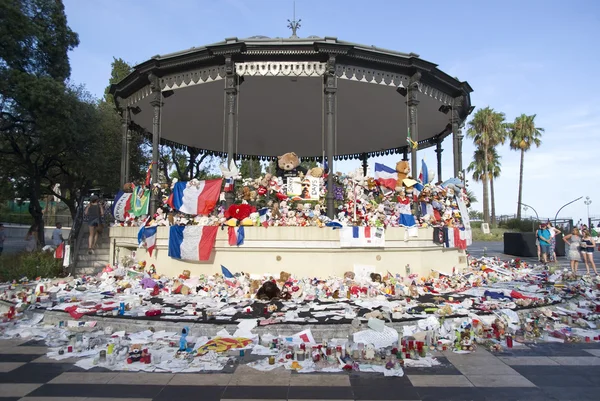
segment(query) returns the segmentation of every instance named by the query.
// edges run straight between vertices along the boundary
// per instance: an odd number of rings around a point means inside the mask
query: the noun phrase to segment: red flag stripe
[[[220,195],[222,183],[222,179],[218,179],[214,180],[206,180],[202,191],[198,198],[197,211],[197,215],[206,215],[211,213],[216,206]]]
[[[219,226],[205,226],[203,228],[202,235],[200,240],[199,249],[199,261],[208,261],[215,244],[216,238],[218,231]]]

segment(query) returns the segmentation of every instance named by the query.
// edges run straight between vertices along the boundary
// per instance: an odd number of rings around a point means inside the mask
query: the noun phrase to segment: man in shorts
[[[537,236],[539,240],[542,259],[542,262],[547,265],[550,252],[551,240],[551,236],[550,232],[547,228],[546,224],[541,224],[540,228],[537,232]]]

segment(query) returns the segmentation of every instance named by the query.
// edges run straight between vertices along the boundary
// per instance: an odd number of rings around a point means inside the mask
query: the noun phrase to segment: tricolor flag
[[[375,227],[363,226],[361,227],[355,226],[345,227],[340,229],[340,243],[341,247],[385,247],[384,229]]]
[[[170,226],[169,247],[168,255],[173,258],[194,261],[205,261],[209,260],[215,243],[219,226]]]
[[[235,179],[230,177],[225,180],[224,192],[232,192],[234,189],[234,183]]]
[[[128,216],[131,209],[131,201],[132,193],[126,193],[122,191],[119,191],[115,198],[115,200],[113,204],[113,208],[112,213],[117,221],[125,221]]]
[[[269,208],[263,208],[258,210],[259,216],[259,220],[261,225],[268,228]]]
[[[231,246],[238,246],[243,245],[245,236],[244,226],[239,226],[236,234],[235,227],[229,225],[228,230],[228,244]]]
[[[193,215],[207,215],[211,213],[218,202],[221,190],[222,179],[199,181],[199,185],[193,185],[188,182],[177,182],[174,186],[173,191],[168,200],[169,206],[183,213]]]
[[[375,179],[379,184],[379,185],[393,190],[396,188],[398,177],[396,170],[379,163],[375,163]]]
[[[424,184],[428,184],[429,182],[429,178],[428,169],[424,159],[422,159],[422,162],[421,171],[419,175],[419,180]]]
[[[156,247],[157,227],[155,226],[142,226],[138,233],[138,244],[141,246],[145,244],[145,246],[151,257],[153,252]]]
[[[222,273],[225,278],[234,278],[234,276],[225,266],[221,265]]]

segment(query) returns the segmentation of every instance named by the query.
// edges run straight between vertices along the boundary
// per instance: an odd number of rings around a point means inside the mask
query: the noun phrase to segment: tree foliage
[[[68,26],[62,1],[38,0],[0,0],[0,137],[1,169],[4,175],[11,174],[1,179],[14,180],[15,189],[30,200],[30,212],[40,233],[43,234],[42,209],[39,202],[43,192],[43,181],[60,160],[68,155],[71,143],[73,93],[65,83],[71,73],[67,52],[79,44],[78,36]]]
[[[262,163],[258,160],[243,160],[240,164],[239,170],[242,177],[245,178],[251,178],[255,179],[261,176],[263,172],[262,169]]]
[[[505,117],[503,113],[497,112],[490,107],[486,107],[477,111],[468,125],[467,135],[472,139],[474,143],[483,153],[484,172],[483,177],[483,208],[484,222],[490,223],[489,202],[489,181],[487,172],[489,171],[488,164],[488,151],[496,146],[505,142],[506,136],[506,130]]]
[[[521,116],[517,117],[513,123],[509,125],[510,148],[513,150],[520,151],[520,171],[518,191],[517,219],[521,219],[521,208],[523,184],[524,154],[534,146],[538,148],[541,144],[541,137],[544,130],[543,128],[536,127],[535,120],[536,114],[528,116],[529,115],[522,114]]]

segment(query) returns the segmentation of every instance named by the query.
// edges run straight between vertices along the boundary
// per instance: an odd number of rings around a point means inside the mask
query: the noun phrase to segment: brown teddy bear
[[[300,160],[298,156],[293,152],[287,153],[278,157],[278,163],[276,171],[276,176],[284,178],[302,176],[306,175],[307,171],[304,167],[300,166]]]
[[[135,184],[133,183],[125,183],[123,187],[123,191],[126,193],[132,193],[134,188],[135,188]]]
[[[401,186],[402,181],[407,178],[410,174],[410,166],[409,162],[405,160],[402,160],[396,163],[396,169],[398,177],[398,182]]]
[[[315,178],[319,178],[323,177],[324,171],[325,170],[321,167],[315,167],[308,170],[307,175],[307,176],[311,176]]]
[[[260,184],[261,186],[266,187],[268,188],[272,177],[272,174],[268,173],[266,173],[264,177],[261,179]]]

